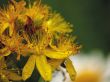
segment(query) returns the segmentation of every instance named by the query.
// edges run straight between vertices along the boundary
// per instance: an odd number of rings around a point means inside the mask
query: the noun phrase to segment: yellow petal
[[[10,24],[9,31],[9,35],[12,36],[14,28],[14,27],[13,23],[11,26]]]
[[[11,51],[9,50],[5,47],[6,48],[0,49],[0,52],[1,56],[7,56],[11,54]]]
[[[34,55],[30,56],[30,57],[27,62],[23,69],[22,76],[23,80],[24,80],[28,79],[31,75],[34,69],[35,65],[35,56]]]
[[[5,48],[0,49],[0,53],[3,53],[7,51],[7,50],[6,46]]]
[[[4,23],[3,26],[1,24],[0,31],[0,36],[6,29],[7,27],[8,29],[9,24],[8,23]]]
[[[66,51],[64,52],[52,50],[47,49],[45,52],[45,55],[48,57],[56,59],[64,59],[71,55],[72,51]]]
[[[68,72],[70,77],[72,81],[74,81],[76,76],[76,72],[71,60],[68,58],[67,59],[65,63],[67,72]]]
[[[40,56],[36,56],[36,65],[39,72],[44,80],[49,81],[52,79],[52,71],[51,67],[48,63],[46,57],[43,55],[38,55]]]
[[[65,60],[61,59],[50,59],[52,60],[48,60],[48,61],[51,66],[53,70],[53,71],[60,66],[60,64]]]
[[[11,51],[9,50],[3,54],[3,56],[7,56],[11,54]]]

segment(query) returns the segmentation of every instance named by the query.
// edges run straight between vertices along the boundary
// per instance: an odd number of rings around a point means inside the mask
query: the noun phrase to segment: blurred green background
[[[110,51],[110,31],[109,33],[110,29],[110,0],[42,0],[43,3],[51,6],[53,10],[57,11],[57,12],[61,13],[61,15],[65,17],[65,19],[74,25],[74,36],[75,34],[78,38],[78,42],[83,45],[82,51],[87,52],[89,51],[98,49],[104,51],[105,53],[109,53]],[[9,0],[0,0],[0,4],[2,5],[6,3]],[[33,0],[26,0],[27,2],[30,1],[35,1]],[[20,0],[16,0],[18,1]]]

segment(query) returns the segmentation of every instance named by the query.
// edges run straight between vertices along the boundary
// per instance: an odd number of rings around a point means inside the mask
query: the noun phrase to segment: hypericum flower
[[[0,36],[8,27],[9,31],[9,35],[11,36],[12,35],[15,28],[16,27],[15,24],[14,25],[16,19],[20,17],[20,15],[23,11],[25,3],[24,1],[18,2],[18,3],[13,0],[9,0],[11,4],[5,9],[0,9]]]
[[[37,26],[42,23],[46,18],[47,20],[47,18],[49,14],[49,10],[48,12],[49,8],[49,7],[45,5],[41,5],[39,1],[38,3],[37,1],[32,4],[34,5],[29,4],[29,6],[26,10],[24,15],[27,16],[28,16],[33,20],[34,24],[38,25]]]
[[[61,63],[65,62],[66,68],[69,73],[72,80],[74,80],[74,75],[75,77],[76,73],[73,66],[72,67],[72,63],[68,57],[71,55],[77,54],[79,50],[80,46],[76,45],[72,37],[70,37],[70,34],[72,30],[71,25],[64,20],[60,15],[61,14],[53,13],[52,13],[49,7],[45,5],[41,5],[40,1],[36,2],[32,3],[34,4],[29,4],[29,6],[25,5],[25,4],[24,0],[17,2],[11,0],[11,5],[13,9],[11,11],[10,8],[10,4],[9,7],[8,6],[7,10],[2,10],[3,12],[1,13],[3,16],[1,20],[0,19],[1,25],[1,29],[3,28],[4,30],[0,30],[1,33],[0,38],[0,42],[4,45],[0,50],[5,49],[3,52],[3,54],[9,52],[16,52],[18,56],[18,59],[20,59],[20,55],[25,56],[30,56],[26,64],[23,69],[22,74],[23,80],[24,80],[28,79],[31,75],[35,67],[35,65],[41,75],[45,81],[50,81],[52,77],[52,72],[61,65]],[[9,14],[14,14],[14,16],[13,16]],[[7,19],[7,16],[9,16],[9,19]],[[2,52],[3,51],[0,51],[1,54]],[[13,27],[11,26],[14,25]],[[10,22],[11,20],[11,24]],[[5,24],[5,28],[4,26]]]
[[[71,32],[72,31],[71,26],[72,28],[72,25],[68,23],[64,20],[65,19],[61,17],[60,14],[56,13],[54,13],[50,16],[49,17],[46,21],[43,22],[43,26],[46,31],[47,29],[47,32],[52,33],[58,32],[61,33]]]

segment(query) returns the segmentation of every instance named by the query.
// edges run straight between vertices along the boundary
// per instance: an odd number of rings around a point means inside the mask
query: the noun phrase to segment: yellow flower
[[[33,20],[36,25],[38,24],[47,18],[49,14],[49,10],[48,12],[49,7],[45,5],[41,5],[39,1],[38,3],[37,1],[32,4],[34,5],[29,4],[29,6],[25,11],[24,15],[27,16],[28,16]]]
[[[60,34],[58,34],[57,37],[55,36],[56,37],[52,36],[49,35],[51,34],[44,30],[41,26],[40,29],[37,29],[34,34],[30,32],[28,34],[29,29],[26,30],[24,36],[26,36],[27,39],[26,39],[28,43],[26,44],[28,44],[28,48],[31,49],[30,51],[33,55],[31,56],[23,69],[23,79],[25,80],[30,77],[35,67],[35,63],[36,64],[36,68],[37,68],[41,75],[46,81],[50,81],[52,77],[52,72],[53,70],[51,69],[56,69],[65,59],[71,55],[76,54],[79,49],[80,48],[75,45],[75,44],[73,45],[71,38],[65,37],[67,36],[63,36]],[[54,59],[59,59],[59,62],[55,61],[54,62],[53,64],[56,64],[56,67],[55,65],[53,66],[51,62],[53,62],[53,58]],[[73,66],[72,65],[70,62],[68,67],[67,65],[67,69],[71,67],[69,66]],[[72,68],[73,71],[69,74],[75,73],[74,68]],[[26,19],[32,22],[32,20],[30,18]],[[52,60],[48,60],[47,57],[51,58]],[[55,38],[57,42],[55,44]],[[33,53],[31,50],[34,50]],[[32,34],[31,35],[31,36],[28,35]],[[47,68],[48,70],[48,71],[46,70]],[[29,23],[28,21],[27,24]],[[67,62],[68,63],[70,60]],[[29,52],[28,50],[27,52]],[[30,29],[31,31],[31,28]]]
[[[11,52],[16,52],[18,56],[18,59],[20,59],[20,55],[25,56],[30,56],[26,64],[23,69],[22,74],[23,80],[24,80],[28,79],[31,75],[35,67],[35,65],[37,69],[45,81],[50,81],[52,77],[52,72],[56,69],[61,65],[61,63],[65,62],[66,67],[68,72],[69,72],[71,79],[74,80],[74,75],[75,77],[76,73],[71,61],[68,57],[71,55],[77,54],[79,50],[80,46],[77,46],[74,41],[74,38],[70,37],[69,36],[72,30],[72,28],[71,30],[72,25],[66,22],[60,15],[61,14],[53,13],[52,13],[49,7],[45,5],[41,5],[41,4],[39,1],[32,4],[34,5],[28,4],[30,5],[25,7],[25,3],[24,0],[19,2],[14,2],[16,1],[11,0],[11,3],[6,10],[1,10],[0,15],[0,26],[1,24],[0,33],[0,41],[4,46],[4,52],[0,47],[0,53],[7,54],[8,50],[11,54]],[[7,33],[3,33],[6,31],[7,32],[7,29],[9,29],[9,35],[7,35]]]
[[[51,17],[47,18],[49,19],[43,22],[43,27],[46,27],[44,28],[47,32],[52,33],[58,32],[61,33],[71,32],[72,31],[71,26],[72,28],[72,25],[68,23],[64,20],[65,19],[61,17],[60,14],[56,13],[53,14],[49,16]]]
[[[25,80],[30,77],[35,67],[35,65],[41,75],[46,81],[50,81],[52,77],[52,74],[51,67],[47,61],[47,59],[45,55],[44,54],[44,50],[46,47],[48,43],[48,39],[46,35],[47,34],[43,34],[42,36],[42,32],[40,33],[38,33],[38,37],[40,37],[36,40],[38,41],[34,43],[34,41],[31,43],[29,43],[28,48],[35,50],[33,51],[31,56],[30,56],[28,61],[24,67],[23,70],[22,74],[23,76],[24,81]]]
[[[73,55],[77,53],[78,53],[80,46],[78,46],[75,44],[72,43],[75,41],[71,41],[75,39],[71,38],[70,38],[66,36],[60,35],[59,36],[51,40],[49,44],[51,48],[47,48],[45,51],[45,55],[48,57],[58,59],[64,59],[71,55]],[[52,54],[54,55],[51,55]]]
[[[7,56],[11,54],[11,52],[17,52],[18,56],[17,60],[18,59],[20,58],[21,50],[21,49],[25,47],[24,43],[23,45],[22,42],[22,37],[19,36],[15,34],[11,37],[8,37],[3,35],[1,36],[0,37],[0,41],[2,44],[0,46],[4,45],[4,47],[2,48],[0,48],[0,57]],[[18,48],[18,46],[19,46],[19,47]]]
[[[35,55],[30,56],[29,60],[28,61],[23,69],[23,79],[25,80],[30,77],[35,67],[36,66],[39,72],[43,78],[44,80],[49,81],[51,80],[52,76],[52,74],[51,67],[47,61],[46,56],[45,55],[41,55],[37,56],[37,54]]]
[[[10,0],[11,2],[9,3],[12,3],[8,6],[9,7],[3,10],[4,9],[0,9],[0,36],[8,27],[9,31],[9,34],[11,37],[15,28],[15,24],[14,24],[16,19],[20,17],[20,15],[22,12],[24,8],[25,3],[26,2],[22,1],[18,3],[12,0]]]

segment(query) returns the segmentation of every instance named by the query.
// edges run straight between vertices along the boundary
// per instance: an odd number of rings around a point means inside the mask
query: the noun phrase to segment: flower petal
[[[9,50],[5,47],[6,48],[0,49],[0,56],[6,56],[10,55],[11,51]]]
[[[28,79],[31,75],[34,69],[35,65],[35,56],[34,55],[30,56],[30,57],[27,62],[23,69],[22,76],[23,80],[24,80]]]
[[[14,29],[14,24],[12,24],[11,26],[10,24],[9,31],[9,35],[12,36]]]
[[[36,56],[36,65],[39,72],[40,73],[44,80],[49,81],[52,79],[52,72],[51,67],[48,63],[46,57],[43,55],[39,55],[41,56]]]
[[[6,29],[7,27],[8,29],[9,23],[3,23],[5,24],[1,25],[0,32],[0,36]]]
[[[67,51],[63,52],[52,50],[47,49],[44,54],[48,57],[56,59],[64,59],[71,55],[72,51]]]
[[[68,58],[67,58],[65,63],[67,72],[68,72],[70,77],[72,81],[74,81],[76,76],[76,72],[71,60]]]
[[[53,71],[60,66],[60,64],[65,60],[61,59],[52,59],[48,60],[48,61],[51,66],[53,70]]]

